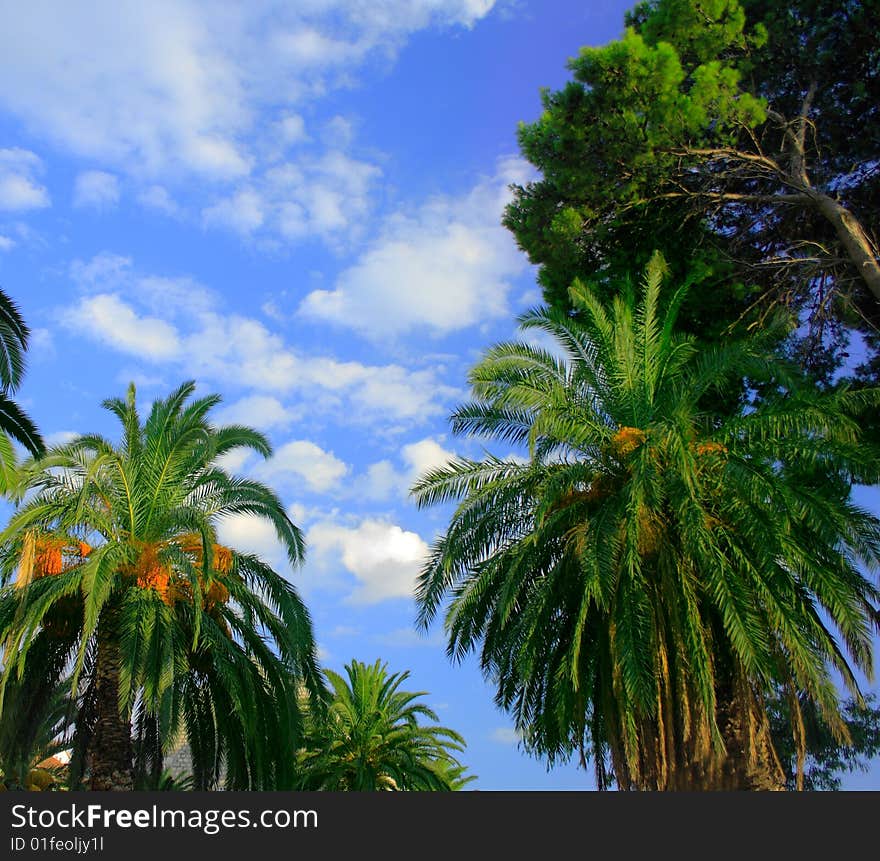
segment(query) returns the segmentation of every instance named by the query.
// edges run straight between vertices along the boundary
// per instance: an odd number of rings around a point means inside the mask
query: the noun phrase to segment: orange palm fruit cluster
[[[625,456],[631,453],[640,447],[646,441],[646,434],[642,429],[631,427],[623,426],[612,436],[611,443],[611,448],[613,453],[618,456]]]
[[[43,577],[59,575],[74,565],[79,564],[91,552],[91,548],[85,541],[76,541],[66,537],[46,536],[39,536],[32,532],[25,534],[19,565],[19,572],[16,581],[17,585],[22,587],[33,581]]]
[[[171,605],[174,600],[171,587],[172,577],[170,567],[165,563],[160,561],[158,557],[158,548],[154,545],[147,545],[141,552],[132,572],[136,579],[137,586],[144,589],[152,589],[157,592],[166,604]]]
[[[728,449],[723,444],[712,441],[706,441],[697,443],[691,445],[695,453],[700,456],[717,455],[727,455]]]
[[[190,583],[184,578],[175,576],[172,567],[168,564],[159,560],[159,546],[153,545],[144,548],[133,571],[138,587],[154,589],[166,604],[171,606],[178,601],[192,601],[192,589]],[[203,546],[199,535],[186,535],[175,542],[183,551],[192,557],[197,567],[202,568]],[[226,603],[230,596],[229,590],[224,584],[214,580],[204,590],[205,607],[209,609],[217,604]],[[221,577],[227,574],[232,568],[233,557],[231,549],[215,544],[213,548],[213,569]],[[204,586],[204,579],[200,576],[200,583]]]

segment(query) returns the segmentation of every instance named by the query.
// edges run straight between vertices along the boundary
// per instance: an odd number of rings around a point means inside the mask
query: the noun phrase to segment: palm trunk
[[[97,635],[98,642],[96,664],[96,722],[94,731],[87,750],[87,761],[90,767],[90,789],[98,791],[129,791],[133,789],[133,752],[130,721],[119,713],[119,677],[120,657],[111,612],[105,610],[99,623]]]
[[[724,750],[720,751],[713,745],[696,753],[677,776],[677,785],[669,788],[703,791],[784,791],[786,787],[784,772],[772,743],[769,724],[762,703],[746,680],[741,678],[728,678],[718,682],[716,689],[716,722],[724,743]]]
[[[702,708],[694,707],[697,698],[681,697],[668,685],[669,675],[662,671],[656,713],[638,721],[638,757],[632,761],[622,751],[611,748],[614,771],[620,788],[659,791],[780,791],[785,789],[785,775],[773,745],[763,702],[740,671],[725,667],[720,659],[716,669],[716,687],[715,730]],[[723,748],[717,743],[717,732],[722,736]],[[662,670],[668,669],[663,652]]]
[[[762,709],[759,709],[752,690],[735,690],[719,704],[719,725],[725,744],[727,754],[721,772],[721,785],[714,788],[730,790],[785,791],[785,775],[772,743],[768,721]]]

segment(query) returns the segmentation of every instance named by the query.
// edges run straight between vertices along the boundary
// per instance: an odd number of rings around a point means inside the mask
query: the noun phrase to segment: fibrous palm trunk
[[[90,770],[90,789],[98,791],[129,791],[133,789],[133,750],[130,720],[119,712],[119,683],[120,653],[112,613],[105,610],[97,630],[96,687],[96,720],[94,732],[86,754]]]

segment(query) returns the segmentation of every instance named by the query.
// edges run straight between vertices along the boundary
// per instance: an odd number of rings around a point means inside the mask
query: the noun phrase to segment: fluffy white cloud
[[[371,244],[356,263],[341,274],[333,290],[315,290],[304,299],[299,312],[311,318],[325,320],[354,329],[371,338],[380,339],[419,328],[440,335],[506,314],[510,280],[522,272],[526,264],[510,235],[499,223],[503,207],[510,198],[509,183],[523,181],[528,174],[525,162],[516,158],[502,159],[495,176],[483,181],[461,198],[437,197],[425,202],[415,214],[397,213],[387,219],[378,238]]]
[[[0,234],[0,250],[5,252],[10,250],[15,247],[16,243],[13,239],[7,236]]]
[[[285,239],[294,240],[313,234],[328,238],[355,231],[362,223],[370,208],[369,193],[382,173],[377,166],[351,157],[340,149],[332,149],[318,157],[303,157],[295,163],[287,162],[274,167],[267,172],[264,179],[265,197],[271,202],[278,231]]]
[[[80,436],[79,432],[68,430],[58,430],[50,433],[46,435],[45,440],[47,447],[62,445],[69,443]]]
[[[400,459],[405,466],[397,469],[388,459],[371,464],[355,484],[355,492],[359,495],[372,500],[386,500],[396,495],[406,498],[414,481],[430,469],[444,465],[456,456],[431,437],[403,446],[400,450]]]
[[[294,440],[285,444],[275,451],[272,457],[255,468],[254,475],[274,485],[282,486],[291,484],[301,488],[304,483],[310,491],[322,493],[335,489],[349,470],[348,466],[331,452],[326,451],[311,441],[303,440]]]
[[[100,294],[92,297],[86,297],[67,311],[64,320],[68,327],[93,337],[124,353],[153,361],[172,359],[180,353],[180,338],[176,328],[163,320],[153,317],[139,315],[115,294]]]
[[[354,158],[339,149],[334,149],[317,156],[313,154],[301,155],[296,162],[287,161],[274,165],[261,175],[252,177],[247,185],[221,198],[202,210],[202,219],[205,226],[226,228],[242,236],[251,236],[262,228],[276,232],[285,240],[296,241],[309,236],[318,236],[330,241],[360,232],[370,208],[370,192],[381,172],[375,165]]]
[[[79,331],[122,352],[154,362],[171,362],[188,377],[234,384],[254,390],[250,394],[284,399],[290,410],[308,409],[310,413],[344,412],[348,421],[394,420],[410,425],[445,412],[447,404],[462,392],[441,382],[441,366],[413,370],[396,364],[373,365],[296,351],[258,320],[236,314],[222,314],[219,297],[191,279],[145,276],[136,273],[130,259],[104,252],[89,261],[78,261],[71,266],[71,276],[85,295],[58,316]],[[302,399],[290,403],[290,395]]]
[[[250,235],[262,225],[265,218],[264,203],[260,195],[252,188],[245,188],[207,208],[203,209],[202,216],[206,226],[218,226],[226,228],[241,235]]]
[[[354,528],[329,521],[315,523],[306,533],[307,545],[325,566],[331,561],[338,561],[358,582],[358,586],[347,596],[350,603],[373,604],[389,599],[413,597],[416,578],[430,549],[417,533],[403,530],[400,526],[380,520],[367,518]]]
[[[219,520],[217,529],[218,539],[221,543],[243,553],[257,555],[279,572],[285,571],[289,565],[284,548],[279,540],[272,524],[267,520],[248,514],[233,514]]]
[[[443,448],[435,439],[426,438],[417,442],[406,445],[402,448],[402,458],[409,465],[408,478],[414,479],[430,470],[444,465],[456,455]]]
[[[19,148],[0,149],[0,210],[13,211],[22,211],[47,207],[51,204],[49,195],[45,187],[39,183],[38,177],[44,170],[42,160],[31,151]]]
[[[215,419],[218,424],[240,424],[264,430],[276,428],[285,428],[298,418],[298,412],[284,406],[277,398],[266,395],[252,395],[243,398],[230,405],[223,407],[216,412]]]
[[[73,202],[74,206],[82,208],[107,209],[114,207],[118,203],[120,194],[118,179],[114,174],[97,170],[91,170],[80,173],[76,178],[74,187]]]
[[[309,139],[305,126],[304,118],[298,114],[293,113],[286,115],[279,120],[277,125],[281,140],[286,144],[290,145],[300,143]]]
[[[375,0],[369,3],[332,0],[281,3],[276,0],[219,0],[208,7],[196,0],[154,0],[150,2],[98,0],[83,5],[34,0],[7,6],[0,34],[0,75],[4,79],[0,104],[32,129],[81,156],[149,178],[183,171],[226,180],[249,174],[258,150],[251,136],[271,126],[265,118],[290,113],[290,105],[323,95],[333,86],[346,84],[372,54],[392,54],[412,33],[430,26],[471,26],[491,10],[495,0]]]

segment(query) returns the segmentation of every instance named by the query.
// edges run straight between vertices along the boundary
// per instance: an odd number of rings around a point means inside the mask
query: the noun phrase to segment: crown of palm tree
[[[86,742],[93,722],[95,673],[102,645],[111,645],[120,716],[134,715],[138,755],[152,745],[153,766],[161,767],[161,746],[173,743],[182,730],[189,736],[198,785],[212,785],[223,766],[230,786],[256,786],[277,784],[279,767],[291,780],[292,743],[301,731],[294,679],[316,692],[321,689],[309,614],[291,584],[257,557],[220,545],[215,532],[222,518],[242,513],[269,520],[294,567],[303,557],[303,539],[275,493],[261,483],[229,474],[218,459],[235,448],[246,447],[268,457],[271,447],[261,434],[241,426],[213,427],[207,418],[219,397],[192,398],[194,383],[185,383],[167,398],[155,402],[145,422],[139,418],[133,385],[125,398],[104,402],[124,426],[121,444],[87,434],[23,467],[32,496],[19,508],[1,537],[0,569],[9,584],[0,593],[0,631],[7,659],[0,685],[25,668],[31,648],[40,638],[61,637],[73,660],[73,685],[82,694],[78,728]]]
[[[410,672],[389,674],[385,665],[353,661],[345,667],[346,678],[328,669],[323,670],[330,685],[331,697],[327,711],[315,723],[307,737],[306,747],[299,759],[303,774],[303,786],[307,789],[361,791],[390,790],[424,790],[443,791],[461,787],[470,781],[454,754],[465,749],[464,741],[458,733],[439,725],[436,713],[419,700],[425,693],[400,690]]]
[[[822,395],[801,386],[797,375],[752,339],[707,350],[674,332],[676,313],[686,291],[677,291],[661,315],[659,303],[664,264],[656,256],[647,271],[640,303],[629,289],[606,308],[581,284],[572,289],[577,315],[540,307],[519,318],[523,329],[544,332],[555,342],[553,350],[520,342],[495,345],[469,375],[474,397],[451,416],[454,432],[529,446],[529,462],[487,456],[481,460],[457,459],[424,475],[412,489],[419,506],[458,501],[446,532],[436,543],[418,582],[419,623],[427,627],[447,600],[448,654],[456,658],[479,648],[483,669],[496,685],[497,703],[512,711],[528,745],[553,759],[576,751],[593,755],[600,787],[615,778],[621,787],[692,786],[700,774],[722,768],[727,725],[736,723],[753,741],[746,770],[773,756],[760,697],[775,682],[806,693],[842,732],[832,668],[856,692],[855,668],[872,672],[871,629],[877,625],[878,592],[858,567],[880,560],[880,523],[850,501],[848,478],[877,481],[878,455],[860,441],[857,412],[878,403],[878,391],[840,391]],[[737,396],[744,379],[762,380],[779,394],[725,416],[703,410],[709,395]]]

